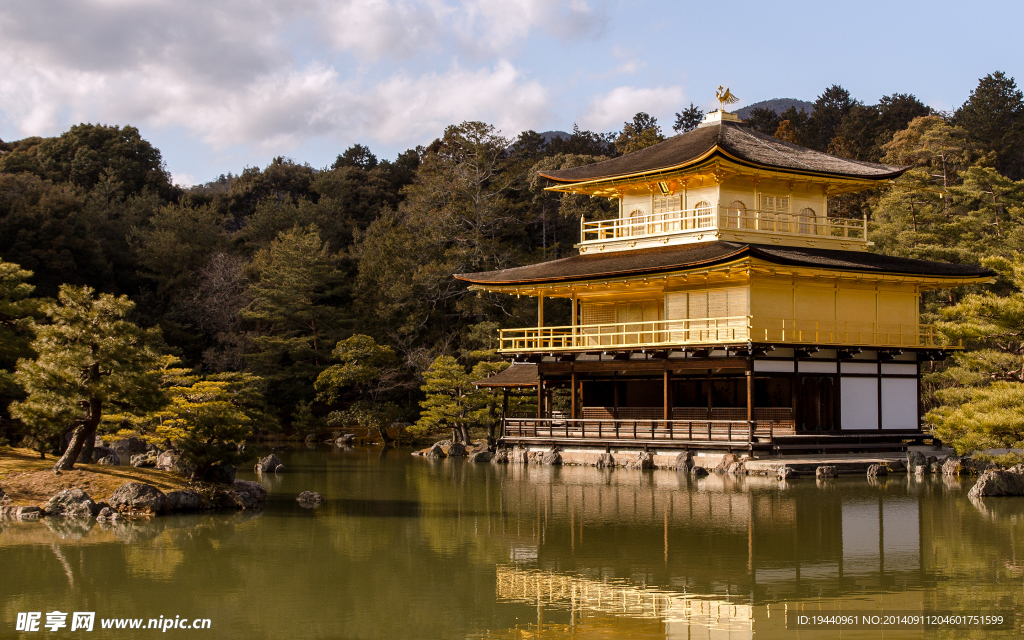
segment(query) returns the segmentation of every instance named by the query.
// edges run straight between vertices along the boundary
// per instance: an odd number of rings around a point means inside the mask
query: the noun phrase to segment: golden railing
[[[499,350],[506,352],[593,350],[626,347],[659,347],[728,344],[755,342],[808,344],[826,344],[881,347],[942,347],[948,345],[931,325],[805,321],[799,320],[754,318],[750,316],[731,316],[727,317],[563,326],[504,329],[499,330]]]
[[[861,219],[831,218],[817,215],[716,207],[703,207],[590,222],[581,219],[581,243],[596,242],[628,238],[639,238],[693,232],[705,232],[715,230],[754,231],[789,236],[846,239],[867,242],[867,226],[866,215]]]

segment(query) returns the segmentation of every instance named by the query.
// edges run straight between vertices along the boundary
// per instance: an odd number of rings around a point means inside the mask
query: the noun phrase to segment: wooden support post
[[[508,415],[508,405],[509,391],[507,387],[503,389],[503,393],[501,418],[499,434],[499,438],[504,437],[506,420]]]
[[[753,446],[755,425],[753,417],[753,404],[754,400],[753,385],[754,380],[752,366],[746,371],[747,393],[747,411],[748,433],[748,452],[753,458]]]
[[[543,292],[538,294],[538,328],[544,328],[544,296]]]
[[[577,375],[574,370],[571,375],[571,412],[570,419],[577,419]]]
[[[543,378],[539,374],[538,379],[537,408],[537,417],[539,421],[543,416],[543,399],[544,389]]]
[[[666,423],[670,420],[671,414],[670,382],[670,373],[667,367],[663,375],[663,419]]]

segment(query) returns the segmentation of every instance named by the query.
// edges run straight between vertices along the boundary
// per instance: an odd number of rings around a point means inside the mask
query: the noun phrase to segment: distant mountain
[[[791,106],[795,107],[798,111],[802,109],[809,114],[814,111],[814,106],[812,102],[789,98],[776,98],[762,101],[746,106],[736,111],[736,114],[742,119],[746,119],[754,108],[766,108],[780,114]]]
[[[543,137],[545,143],[549,143],[556,138],[562,138],[568,140],[571,136],[571,134],[563,131],[546,131],[539,134]]]

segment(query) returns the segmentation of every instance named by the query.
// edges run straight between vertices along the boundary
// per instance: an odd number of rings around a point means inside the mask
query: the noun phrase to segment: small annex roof
[[[473,284],[493,286],[568,282],[637,275],[657,274],[716,265],[748,257],[780,265],[872,273],[958,278],[982,278],[996,275],[991,270],[978,266],[921,260],[885,255],[871,252],[773,246],[719,241],[626,251],[576,255],[566,258],[525,266],[478,273],[456,274],[456,278]]]
[[[474,386],[485,388],[512,388],[537,387],[539,383],[539,377],[537,364],[527,363],[513,363],[512,365],[500,372],[487,378],[473,382]]]
[[[718,154],[738,162],[758,167],[803,173],[872,180],[891,179],[900,175],[908,168],[847,159],[816,151],[769,136],[737,122],[721,121],[702,126],[641,150],[598,163],[560,170],[539,172],[541,176],[560,183],[575,183],[627,177],[676,170]]]

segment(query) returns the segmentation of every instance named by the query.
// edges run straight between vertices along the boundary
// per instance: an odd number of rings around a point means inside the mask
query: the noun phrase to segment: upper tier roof
[[[769,136],[737,122],[722,121],[702,125],[695,129],[638,151],[602,162],[557,171],[539,172],[542,176],[557,182],[570,183],[626,177],[678,169],[714,154],[721,154],[740,163],[801,173],[876,180],[893,178],[902,174],[907,168],[847,159],[816,151]]]
[[[868,252],[771,246],[718,241],[609,253],[583,254],[537,264],[500,270],[456,275],[458,279],[481,285],[506,285],[566,282],[669,272],[716,265],[747,257],[758,258],[773,264],[857,272],[957,278],[981,278],[996,275],[992,271],[979,266],[937,262],[890,256]]]

